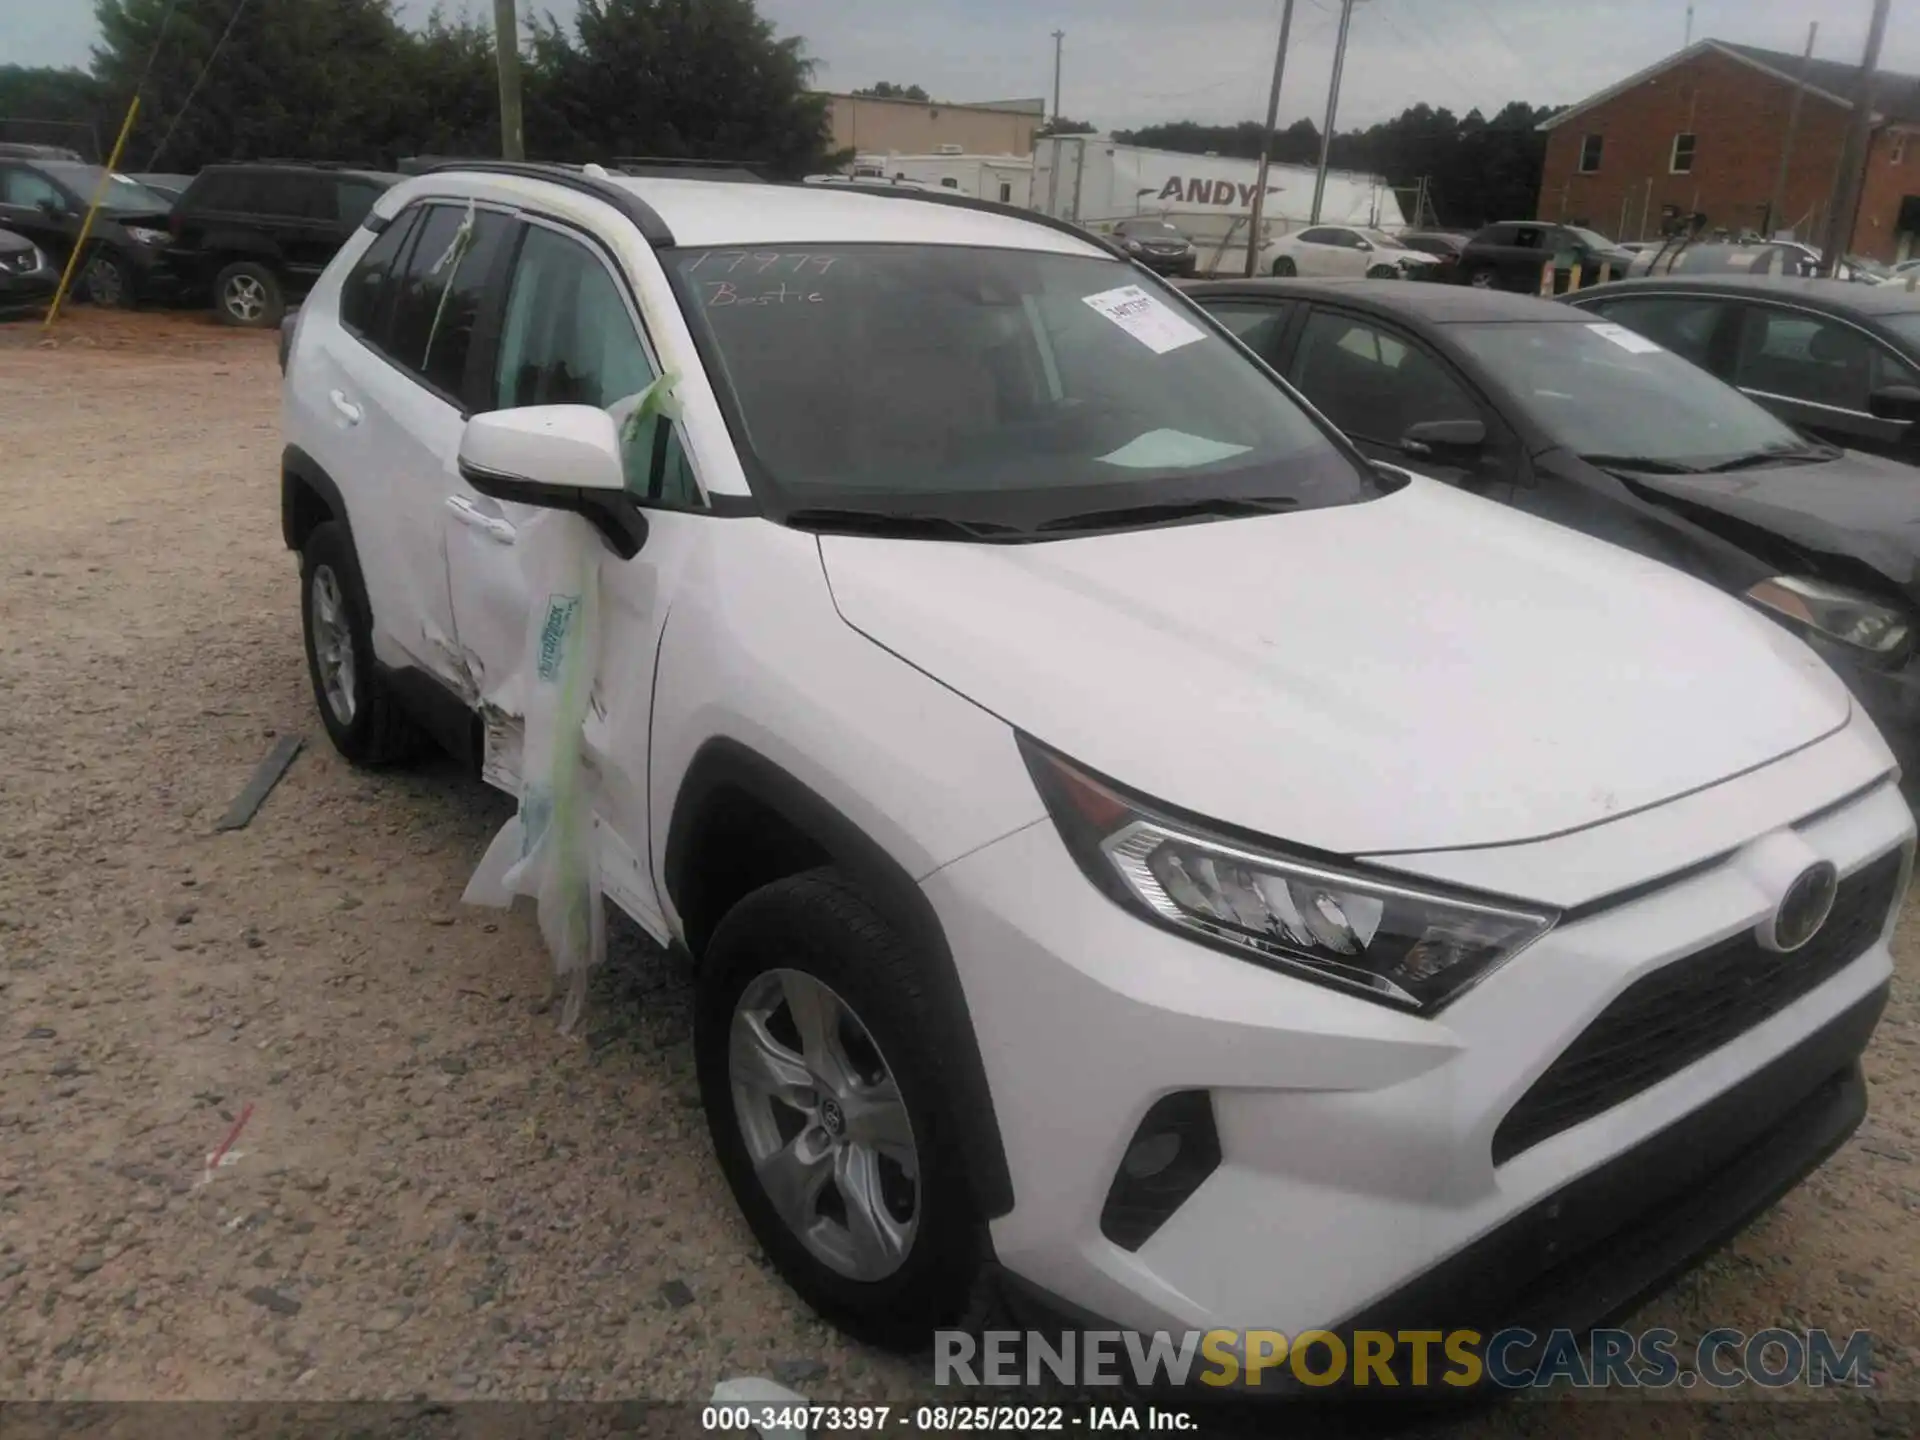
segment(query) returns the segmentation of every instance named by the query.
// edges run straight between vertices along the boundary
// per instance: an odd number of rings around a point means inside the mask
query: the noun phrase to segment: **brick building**
[[[1555,115],[1540,128],[1549,133],[1537,218],[1581,224],[1625,240],[1653,238],[1688,214],[1703,213],[1710,229],[1768,234],[1785,231],[1820,244],[1860,80],[1858,67],[1708,38]],[[1887,261],[1920,255],[1920,78],[1882,72],[1875,83],[1873,144],[1850,251]],[[1778,215],[1769,215],[1797,89],[1801,100]]]

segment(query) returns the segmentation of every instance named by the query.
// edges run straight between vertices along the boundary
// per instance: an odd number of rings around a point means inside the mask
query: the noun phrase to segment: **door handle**
[[[360,407],[351,402],[343,391],[336,389],[330,392],[328,401],[348,426],[357,425],[363,417]]]
[[[446,498],[446,507],[462,523],[485,534],[498,543],[508,545],[515,544],[517,531],[507,520],[484,514],[463,496],[453,495]]]

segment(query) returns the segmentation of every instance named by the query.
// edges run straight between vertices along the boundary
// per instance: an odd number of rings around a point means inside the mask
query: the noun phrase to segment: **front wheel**
[[[1280,256],[1274,261],[1272,267],[1272,274],[1278,278],[1287,278],[1297,275],[1297,263],[1289,256]]]
[[[822,869],[776,881],[743,898],[721,921],[703,955],[696,985],[695,1050],[702,1101],[718,1159],[748,1224],[782,1276],[817,1312],[859,1338],[892,1348],[918,1347],[964,1312],[979,1273],[980,1229],[939,1065],[926,1037],[939,1033],[920,962],[853,884],[833,869]]]
[[[420,749],[420,734],[388,689],[375,664],[371,636],[371,611],[351,542],[343,525],[330,521],[315,528],[303,549],[301,573],[302,626],[313,691],[323,724],[335,748],[353,764],[379,766],[412,758]]]
[[[1400,273],[1396,267],[1385,264],[1377,264],[1368,268],[1366,272],[1366,278],[1378,280],[1390,280],[1399,278]]]
[[[1476,268],[1467,272],[1466,283],[1473,288],[1490,289],[1497,288],[1497,281],[1495,273],[1491,269],[1483,268]]]
[[[134,300],[134,282],[132,270],[125,260],[109,251],[99,250],[88,258],[81,277],[81,292],[89,303],[102,308],[130,308]]]

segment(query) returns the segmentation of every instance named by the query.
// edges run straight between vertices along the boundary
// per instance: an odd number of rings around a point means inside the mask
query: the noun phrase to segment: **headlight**
[[[1804,577],[1783,576],[1759,582],[1746,593],[1752,601],[1824,638],[1836,641],[1887,661],[1907,650],[1911,637],[1911,626],[1906,616],[1867,593]]]
[[[1169,815],[1074,766],[1023,736],[1020,743],[1028,768],[1063,840],[1089,879],[1117,902],[1147,920],[1237,956],[1402,1009],[1430,1015],[1546,933],[1557,918],[1555,912],[1452,891],[1440,891],[1366,873],[1346,862],[1283,854]]]
[[[128,226],[125,231],[137,242],[148,245],[160,245],[171,239],[167,231],[144,227]]]
[[[1141,242],[1135,239],[1128,239],[1125,243],[1125,249],[1130,253],[1139,253],[1142,248]]]

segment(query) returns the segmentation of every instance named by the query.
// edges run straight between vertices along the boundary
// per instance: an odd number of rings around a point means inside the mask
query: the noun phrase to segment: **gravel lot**
[[[545,957],[530,914],[465,910],[457,897],[507,802],[444,769],[373,777],[353,772],[329,748],[312,709],[298,631],[295,564],[278,537],[275,342],[183,317],[80,313],[46,346],[33,325],[0,327],[0,1171],[0,1399],[703,1398],[722,1375],[772,1372],[819,1399],[930,1397],[927,1366],[851,1347],[818,1322],[766,1270],[713,1166],[694,1092],[684,975],[624,933],[577,1040],[557,1034]],[[1843,1153],[1730,1249],[1639,1317],[1691,1336],[1716,1325],[1872,1328],[1883,1397],[1920,1401],[1920,1191],[1913,947],[1901,943],[1902,979],[1870,1059],[1874,1117]],[[1460,1434],[1608,1435],[1837,1429],[1831,1407],[1742,1405],[1516,1405],[1473,1419]],[[249,829],[217,836],[211,827],[278,736],[310,742]],[[202,1185],[204,1159],[252,1107],[227,1163]]]

